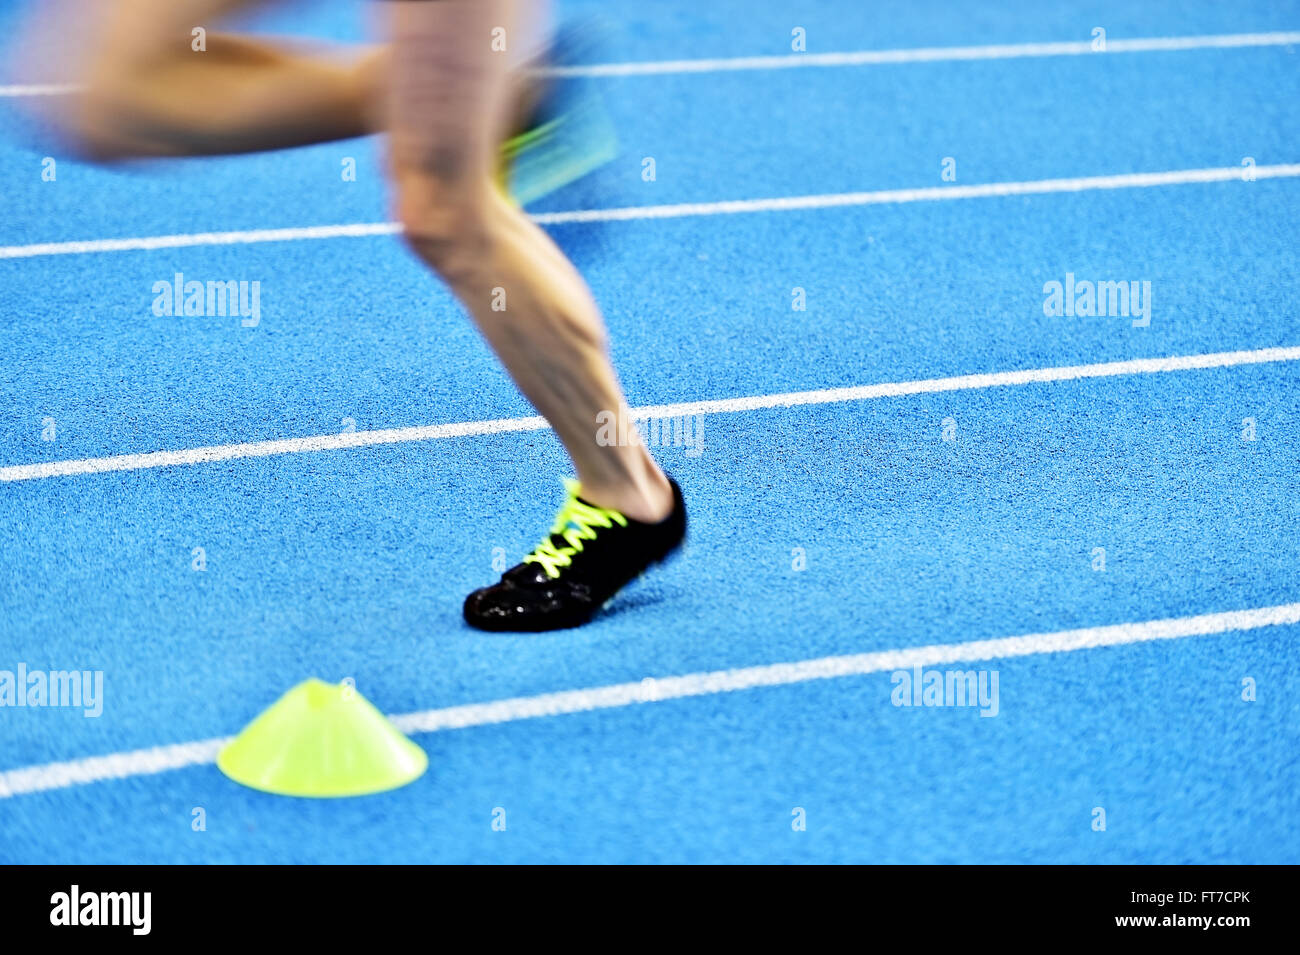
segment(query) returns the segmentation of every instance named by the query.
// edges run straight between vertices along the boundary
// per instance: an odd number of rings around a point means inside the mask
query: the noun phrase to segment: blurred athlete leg
[[[48,99],[46,116],[91,158],[203,155],[269,150],[364,135],[377,130],[386,51],[380,48],[345,55],[296,49],[291,44],[221,32],[216,28],[223,17],[265,0],[73,0],[43,3],[31,34],[45,72],[60,71],[49,80],[76,84],[78,93]],[[202,48],[192,31],[203,28]]]
[[[673,497],[667,480],[641,443],[603,444],[597,442],[597,416],[601,411],[627,415],[626,405],[607,353],[604,323],[587,287],[571,263],[541,230],[493,184],[499,144],[507,128],[515,81],[507,54],[492,49],[493,29],[502,28],[508,46],[523,3],[518,0],[394,0],[385,4],[391,24],[392,54],[388,123],[398,216],[411,247],[455,292],[526,397],[548,419],[573,460],[586,500],[642,521],[657,521],[672,511]]]

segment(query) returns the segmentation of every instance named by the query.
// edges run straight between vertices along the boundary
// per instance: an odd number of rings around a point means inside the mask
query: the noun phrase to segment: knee
[[[396,211],[406,242],[421,258],[453,287],[472,278],[488,265],[494,241],[494,204],[490,184],[452,179],[424,173],[417,175],[397,175]]]

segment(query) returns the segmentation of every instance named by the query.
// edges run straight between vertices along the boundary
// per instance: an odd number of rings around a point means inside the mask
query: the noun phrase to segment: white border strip
[[[531,219],[541,225],[663,219],[717,215],[806,210],[932,201],[941,201],[1241,181],[1250,173],[1257,179],[1300,177],[1300,164],[1275,164],[1247,168],[1239,166],[1009,182],[814,195],[570,211],[534,214]],[[183,234],[130,238],[52,242],[0,247],[0,260],[55,255],[158,250],[184,247],[395,235],[401,232],[399,223],[391,222]]]
[[[968,375],[817,390],[639,407],[631,410],[637,419],[732,413],[802,405],[825,404],[934,393],[1139,374],[1160,373],[1300,360],[1300,345],[1251,350],[1143,359]],[[387,444],[547,429],[550,425],[540,416],[364,431],[94,458],[65,460],[0,467],[0,482],[7,482],[195,464],[282,454],[318,452]]]
[[[1119,39],[1108,39],[1103,50],[1095,50],[1090,41],[1047,42],[799,54],[585,65],[538,70],[540,74],[555,76],[613,77],[817,67],[846,67],[902,64],[924,62],[948,62],[1126,53],[1279,46],[1300,43],[1300,32],[1275,31],[1260,33]],[[18,84],[0,86],[0,97],[63,95],[78,90],[75,84]]]
[[[421,711],[392,717],[394,724],[405,733],[414,734],[475,727],[745,690],[954,663],[970,663],[1249,630],[1300,623],[1300,602],[1263,608],[949,644],[943,644],[705,672]],[[225,737],[15,769],[0,773],[0,799],[102,781],[150,775],[169,770],[211,764],[230,737]]]

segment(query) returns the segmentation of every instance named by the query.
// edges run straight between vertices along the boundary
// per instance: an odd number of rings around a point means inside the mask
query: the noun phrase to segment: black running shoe
[[[670,478],[674,501],[672,513],[659,523],[644,523],[626,517],[618,511],[597,507],[579,497],[579,484],[566,480],[568,497],[546,539],[518,565],[504,573],[499,583],[472,592],[464,603],[464,617],[471,626],[488,631],[538,632],[579,626],[590,620],[612,596],[652,565],[664,560],[682,544],[686,531],[686,515],[681,488]]]

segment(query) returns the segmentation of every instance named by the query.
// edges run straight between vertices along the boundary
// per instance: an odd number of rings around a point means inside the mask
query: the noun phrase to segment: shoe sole
[[[568,622],[557,624],[553,621],[538,621],[536,625],[531,626],[524,622],[513,624],[507,621],[472,621],[465,616],[466,625],[481,631],[496,633],[539,633],[575,629],[589,623],[602,613],[612,600],[642,578],[648,571],[674,558],[681,550],[686,540],[685,534],[672,548],[662,555],[651,560],[642,571],[623,585],[601,604],[589,613]]]

